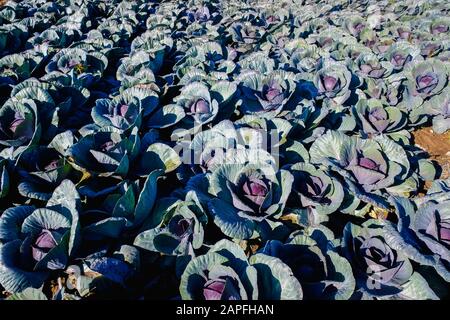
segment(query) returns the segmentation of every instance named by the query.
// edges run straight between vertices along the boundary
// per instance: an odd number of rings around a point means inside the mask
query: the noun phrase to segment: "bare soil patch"
[[[426,151],[430,156],[430,158],[436,161],[441,166],[442,170],[440,177],[440,179],[445,179],[450,177],[450,131],[443,134],[437,134],[429,127],[425,127],[413,132],[414,141],[415,145]]]

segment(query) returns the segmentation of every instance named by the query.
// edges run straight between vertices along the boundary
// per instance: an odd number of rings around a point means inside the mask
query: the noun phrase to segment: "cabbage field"
[[[0,300],[92,300],[96,299],[171,300],[433,300],[450,299],[450,2],[446,0],[278,0],[152,0],[28,0],[3,2],[0,8]]]

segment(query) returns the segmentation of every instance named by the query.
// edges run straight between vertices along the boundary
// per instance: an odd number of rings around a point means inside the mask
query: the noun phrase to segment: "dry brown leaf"
[[[290,214],[286,214],[280,217],[280,220],[287,221],[289,221],[295,224],[299,224],[298,217],[297,215],[293,213],[288,213]]]

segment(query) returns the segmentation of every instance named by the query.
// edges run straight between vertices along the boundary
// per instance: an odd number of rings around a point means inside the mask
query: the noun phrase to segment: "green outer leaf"
[[[162,107],[155,112],[150,118],[146,124],[151,128],[165,128],[173,125],[177,123],[185,117],[185,113],[184,108],[175,104],[171,104]]]
[[[78,208],[80,204],[80,198],[79,194],[74,185],[72,181],[67,179],[62,181],[60,185],[55,189],[50,200],[48,201],[47,206],[50,207],[54,207],[58,210],[59,205],[60,206],[69,212],[67,214],[64,210],[63,213],[70,216],[71,226],[70,236],[68,248],[68,252],[69,256],[76,250],[78,246],[80,241],[79,237],[80,233],[80,224],[79,219]]]
[[[70,220],[62,214],[56,211],[51,210],[47,208],[41,208],[37,209],[23,221],[21,229],[23,233],[32,233],[36,234],[40,233],[44,229],[49,229],[70,228],[71,224]]]
[[[186,252],[181,252],[180,247],[180,246],[183,242],[179,239],[168,232],[162,231],[163,232],[158,232],[154,237],[152,241],[155,251],[162,252],[160,253],[171,255],[182,255]],[[188,246],[190,245],[188,242]]]
[[[63,155],[66,155],[66,151],[73,145],[75,140],[74,139],[73,133],[69,130],[64,132],[63,132],[55,136],[51,142],[49,143],[49,147],[53,148]]]
[[[422,178],[426,181],[433,181],[435,178],[437,174],[436,169],[432,162],[428,159],[421,159],[418,161],[419,165],[419,173]]]
[[[104,236],[114,238],[119,238],[121,235],[127,224],[127,219],[122,217],[112,217],[97,222],[93,224],[87,226],[83,228],[82,232],[91,234],[95,237],[99,236]]]
[[[152,211],[151,215],[147,217],[141,229],[141,231],[152,229],[160,225],[167,214],[171,214],[176,208],[180,201],[180,200],[174,197],[164,197],[159,199]]]
[[[410,164],[407,156],[405,150],[401,146],[385,136],[386,135],[382,135],[372,138],[379,143],[383,151],[386,155],[390,162],[395,162],[399,164],[404,167],[405,171],[403,173],[402,177],[399,178],[403,179],[408,173],[410,168]]]
[[[331,157],[339,160],[340,159],[351,154],[355,149],[356,145],[356,141],[345,135],[344,133],[336,131],[329,131],[317,139],[312,145],[309,151],[312,163],[321,164],[323,158]]]
[[[215,244],[210,250],[210,252],[216,252],[225,257],[229,259],[230,263],[235,271],[240,275],[240,279],[246,289],[248,297],[251,297],[252,300],[256,300],[258,296],[257,277],[257,271],[253,266],[249,266],[247,258],[242,248],[237,244],[226,239],[222,239]]]
[[[134,191],[132,186],[129,186],[124,195],[123,195],[119,198],[115,204],[112,214],[112,216],[117,217],[128,217],[133,213],[135,206],[135,200]]]
[[[217,252],[224,256],[225,256],[231,260],[240,260],[245,262],[247,261],[247,257],[245,253],[241,247],[237,244],[227,239],[222,239],[212,246],[210,250],[212,252]]]
[[[143,249],[151,251],[157,252],[159,251],[155,248],[154,241],[155,236],[159,234],[164,229],[162,228],[154,228],[156,229],[147,230],[137,235],[133,243],[133,245]]]
[[[46,192],[41,192],[38,184],[31,183],[27,181],[24,181],[18,184],[17,188],[18,190],[21,195],[27,198],[40,200],[42,201],[46,201],[51,198],[51,194]]]
[[[154,205],[156,199],[157,191],[157,180],[163,175],[164,171],[159,169],[158,169],[151,172],[148,176],[145,182],[142,190],[137,202],[134,214],[134,218],[133,222],[134,226],[140,225],[146,218],[150,213]]]
[[[429,286],[426,279],[421,276],[418,272],[414,272],[410,278],[408,282],[403,285],[403,289],[399,296],[404,299],[421,300],[439,300],[439,298],[433,291]]]
[[[210,184],[209,192],[214,195],[225,201],[231,200],[231,195],[226,185],[226,181],[235,181],[235,180],[239,173],[245,166],[241,164],[224,164],[219,167],[215,170],[212,173],[209,180]]]
[[[259,294],[258,299],[265,300],[301,300],[303,297],[302,289],[300,284],[293,274],[292,270],[278,258],[273,257],[263,254],[255,254],[249,260],[250,264],[256,268],[258,276],[258,280]]]
[[[19,269],[16,265],[18,258],[20,247],[23,241],[19,240],[15,240],[10,242],[9,242],[0,247],[0,283],[8,292],[15,293],[20,292],[29,287],[37,288],[41,286],[47,276],[47,272],[30,272]]]
[[[355,279],[353,275],[352,268],[348,260],[342,257],[334,251],[329,250],[327,253],[332,261],[333,267],[335,269],[334,278],[336,277],[336,273],[341,275],[345,278],[343,281],[335,279],[340,282],[336,283],[335,282],[335,286],[339,288],[338,289],[334,297],[335,300],[348,300],[352,295],[355,289]]]
[[[237,91],[237,87],[235,83],[233,82],[223,81],[219,81],[212,85],[211,90],[212,97],[216,99],[220,105],[221,103],[225,103],[231,99],[236,92]]]
[[[60,205],[66,208],[70,209],[77,206],[77,202],[80,201],[80,197],[72,181],[67,179],[62,181],[60,185],[55,189],[50,200],[48,201],[47,205],[48,207]]]
[[[129,169],[130,163],[129,157],[125,154],[122,158],[116,169],[113,173],[107,172],[109,173],[100,173],[99,176],[103,176],[107,177],[113,175],[117,175],[121,177],[125,177],[127,174]]]
[[[166,173],[170,172],[174,170],[181,164],[181,160],[178,154],[172,148],[165,144],[161,143],[154,143],[147,148],[145,155],[149,157],[149,159],[145,159],[153,162],[152,165],[156,169],[163,169]],[[157,164],[156,168],[153,164],[155,163]],[[157,160],[160,160],[161,163],[158,163]],[[146,165],[149,166],[148,162]]]
[[[7,209],[1,214],[0,219],[0,239],[5,242],[14,240],[20,238],[21,226],[26,217],[27,217],[35,210],[35,206],[20,206]]]
[[[48,300],[47,298],[41,290],[29,287],[22,291],[14,294],[6,298],[6,300]]]
[[[8,172],[6,168],[7,167],[2,164],[2,161],[0,161],[0,199],[6,197],[9,191],[9,176]]]
[[[286,170],[281,169],[277,174],[277,178],[279,182],[281,189],[281,194],[280,198],[275,200],[276,201],[280,204],[280,207],[277,213],[281,213],[284,209],[287,200],[291,192],[292,186],[294,179],[293,175],[288,171]]]
[[[309,162],[310,158],[309,153],[305,147],[304,148],[303,144],[298,141],[289,139],[284,145],[285,149],[283,153],[285,163],[286,162],[287,163],[308,162]]]
[[[219,227],[224,234],[230,237],[238,239],[247,239],[251,238],[254,232],[256,225],[254,221],[244,218],[240,217],[237,210],[234,207],[218,198],[215,198],[210,200],[208,204],[209,210],[213,218],[214,223]]]

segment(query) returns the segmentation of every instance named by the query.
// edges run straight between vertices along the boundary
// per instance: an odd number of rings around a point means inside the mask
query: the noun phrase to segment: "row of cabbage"
[[[447,297],[450,278],[450,180],[436,180],[443,170],[413,143],[411,131],[428,124],[439,134],[450,129],[449,85],[450,63],[450,6],[447,1],[256,1],[142,1],[29,0],[7,3],[0,12],[0,283],[11,299],[165,298],[200,299],[437,299]],[[426,195],[420,194],[427,182],[431,185]]]

